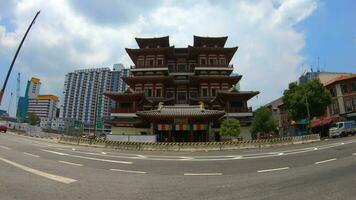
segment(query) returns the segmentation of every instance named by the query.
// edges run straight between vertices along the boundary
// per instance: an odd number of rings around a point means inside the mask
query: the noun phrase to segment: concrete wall
[[[144,132],[149,133],[150,131],[150,129],[144,128],[125,127],[112,127],[112,134],[125,135],[141,135],[141,132]]]
[[[157,142],[156,135],[120,135],[114,134],[116,135],[111,134],[107,134],[109,135],[106,135],[106,140],[111,141],[124,141],[141,142]]]

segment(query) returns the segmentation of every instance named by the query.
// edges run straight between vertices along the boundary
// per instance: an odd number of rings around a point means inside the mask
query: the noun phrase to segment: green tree
[[[278,130],[277,129],[277,121],[273,118],[272,113],[272,112],[269,108],[265,107],[260,107],[255,111],[254,118],[252,124],[252,128],[251,130],[253,139],[254,138],[256,138],[257,134],[257,133],[261,132],[262,133],[267,133]]]
[[[220,130],[220,135],[223,136],[229,136],[231,140],[231,137],[238,137],[240,134],[240,124],[238,120],[234,118],[230,118],[225,120],[221,123]]]
[[[34,113],[33,112],[29,112],[28,115],[28,121],[30,125],[38,125],[40,121],[40,118]]]
[[[315,117],[324,115],[327,105],[331,103],[331,95],[329,91],[323,85],[318,79],[312,80],[304,84],[290,83],[288,89],[284,91],[283,99],[284,105],[288,111],[290,118],[294,120],[308,119],[309,120]]]

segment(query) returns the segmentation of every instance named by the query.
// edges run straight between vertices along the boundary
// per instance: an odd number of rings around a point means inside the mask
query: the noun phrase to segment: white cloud
[[[262,91],[258,99],[251,100],[254,106],[263,104],[279,96],[288,83],[296,78],[299,72],[298,68],[304,60],[300,53],[304,46],[305,40],[303,33],[297,33],[293,26],[305,19],[316,9],[317,5],[314,0],[260,1],[250,1],[246,0],[217,2],[213,1],[165,1],[161,4],[157,3],[154,8],[135,10],[135,17],[127,16],[129,12],[124,12],[127,22],[114,23],[109,16],[121,16],[106,14],[105,24],[89,16],[91,12],[95,16],[101,17],[91,9],[84,9],[86,12],[80,12],[80,6],[86,6],[86,4],[74,5],[67,0],[54,1],[42,0],[24,0],[16,3],[10,13],[5,16],[12,17],[11,23],[15,30],[9,31],[1,20],[2,16],[0,12],[0,55],[10,58],[34,14],[40,8],[41,13],[23,48],[16,67],[27,77],[38,76],[43,80],[43,93],[51,92],[60,95],[62,91],[62,87],[65,73],[84,67],[93,67],[110,66],[114,63],[122,62],[128,67],[131,63],[123,48],[128,47],[136,47],[133,37],[144,36],[156,36],[169,35],[172,45],[184,47],[192,43],[193,35],[212,36],[218,36],[225,35],[229,36],[227,46],[240,46],[232,62],[236,66],[235,71],[244,76],[241,82],[242,89]],[[116,12],[112,8],[106,12]],[[129,4],[127,9],[132,8],[133,4]],[[105,11],[105,6],[99,7]]]

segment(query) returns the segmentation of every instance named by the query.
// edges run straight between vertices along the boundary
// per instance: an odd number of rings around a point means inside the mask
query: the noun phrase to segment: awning
[[[310,123],[310,127],[313,128],[326,125],[330,124],[334,122],[341,121],[343,120],[343,117],[337,116],[334,116],[330,117],[323,117],[316,119],[312,120]]]

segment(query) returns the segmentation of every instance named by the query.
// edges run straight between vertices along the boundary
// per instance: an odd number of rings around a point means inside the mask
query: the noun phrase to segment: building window
[[[355,92],[356,92],[356,82],[352,82],[352,91]]]
[[[190,97],[192,98],[196,98],[197,96],[197,92],[193,91],[190,92]]]
[[[345,111],[348,112],[352,112],[353,110],[352,100],[346,100],[344,101],[345,107]]]
[[[231,103],[230,101],[230,106],[233,107],[242,107],[243,105],[244,104],[240,101],[232,101]]]
[[[346,84],[342,84],[340,85],[341,89],[341,90],[343,94],[347,94],[348,92],[347,85]]]
[[[337,114],[338,114],[338,109],[337,102],[332,102],[331,107],[331,113],[332,115]]]
[[[145,90],[145,96],[148,97],[152,97],[152,89],[150,88],[145,88],[144,92]]]
[[[226,59],[224,58],[220,58],[220,64],[222,65],[226,64]]]
[[[200,64],[202,65],[206,65],[206,58],[200,58]]]
[[[138,65],[141,66],[145,65],[144,64],[144,60],[143,59],[139,59],[138,61]]]
[[[207,97],[208,95],[208,88],[202,88],[202,97]]]
[[[147,59],[147,66],[151,66],[150,67],[154,66],[154,59]]]
[[[177,71],[180,72],[185,72],[186,70],[186,65],[184,64],[178,64],[177,67]]]
[[[216,96],[217,94],[218,88],[211,88],[211,94],[212,96]]]
[[[131,108],[132,106],[132,104],[128,102],[123,102],[125,103],[120,103],[120,108]]]
[[[156,91],[156,97],[162,97],[162,89],[161,88],[157,88]]]
[[[158,59],[157,61],[157,65],[162,66],[163,64],[163,59]]]
[[[215,59],[209,59],[209,65],[211,65],[215,64]]]
[[[172,98],[173,96],[173,92],[171,91],[167,91],[166,96],[168,98]]]
[[[336,96],[335,92],[335,88],[333,87],[329,89],[331,96],[334,97]]]

